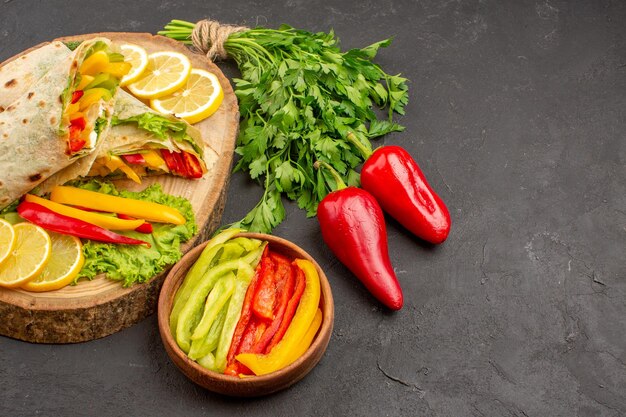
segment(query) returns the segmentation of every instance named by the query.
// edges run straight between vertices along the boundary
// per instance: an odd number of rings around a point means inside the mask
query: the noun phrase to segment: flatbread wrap
[[[96,38],[82,43],[73,51],[54,42],[43,51],[36,50],[5,65],[1,74],[0,99],[0,210],[46,180],[80,161],[86,173],[92,164],[84,158],[95,158],[108,128],[113,112],[114,98],[120,79],[124,74],[123,56],[112,51],[110,40],[103,38]]]
[[[142,102],[123,90],[120,90],[115,103],[114,114],[106,141],[100,150],[89,174],[91,176],[115,177],[125,176],[137,182],[141,182],[141,177],[148,175],[169,174],[190,178],[201,178],[217,158],[217,154],[205,144],[199,131],[184,121],[173,116],[161,114],[151,109]]]

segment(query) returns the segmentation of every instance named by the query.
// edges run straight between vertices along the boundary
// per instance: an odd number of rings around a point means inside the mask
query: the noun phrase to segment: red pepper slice
[[[176,166],[177,164],[178,169],[176,173],[181,176],[186,177],[187,177],[187,171],[184,159],[181,153],[179,152],[174,152],[172,156],[173,156],[176,161]]]
[[[286,306],[282,319],[278,328],[265,349],[264,353],[268,353],[282,339],[293,319],[306,285],[306,279],[303,271],[294,263],[292,263],[292,275],[294,276],[295,286],[294,290]]]
[[[127,163],[136,165],[145,164],[145,160],[143,156],[140,154],[124,154],[126,155],[121,155],[121,156]]]
[[[145,222],[133,230],[142,233],[149,234],[153,233],[153,228],[152,224],[148,222]],[[126,220],[136,220],[136,218],[123,214],[119,213],[117,215],[118,218]]]
[[[147,242],[131,238],[113,232],[98,226],[67,216],[59,214],[41,205],[35,203],[24,201],[18,205],[17,210],[18,214],[23,218],[47,230],[93,240],[111,243],[152,246]]]
[[[170,151],[166,149],[161,149],[161,154],[167,166],[171,173],[176,174],[180,174],[181,172],[180,160],[176,157],[176,153]]]
[[[85,146],[86,142],[84,139],[78,138],[74,138],[70,137],[69,142],[69,149],[70,155],[79,151]],[[70,136],[72,133],[73,128],[71,125],[70,128]]]
[[[80,130],[84,130],[86,126],[86,118],[83,116],[81,116],[70,120],[70,126],[75,126],[79,128]]]
[[[277,264],[276,275],[278,277],[277,288],[277,300],[273,315],[274,319],[269,325],[261,337],[250,350],[251,353],[267,353],[267,348],[270,343],[280,328],[285,318],[285,314],[288,308],[290,299],[293,297],[296,279],[296,272],[288,258],[277,254],[272,253],[271,255]],[[293,313],[288,319],[291,320]],[[294,307],[293,312],[296,312]]]
[[[72,93],[71,104],[74,104],[79,101],[82,96],[84,95],[84,91],[82,90],[77,90]]]
[[[245,330],[240,344],[235,356],[241,353],[253,352],[254,348],[262,337],[267,327],[267,323],[262,319],[252,316]],[[252,375],[253,373],[244,365],[234,359],[232,363],[227,366],[224,373],[232,375],[238,375],[243,374]]]
[[[78,118],[71,120],[69,128],[69,141],[68,146],[70,154],[76,153],[82,149],[86,143],[86,141],[80,137],[86,126],[86,119],[83,117],[78,117]]]
[[[190,153],[183,151],[182,150],[181,155],[185,165],[186,173],[185,177],[190,178],[195,178],[193,179],[202,178],[203,174],[202,168],[197,157]]]
[[[247,289],[240,317],[233,334],[232,340],[227,357],[227,367],[235,363],[234,359],[240,346],[246,328],[252,316],[252,303],[253,299],[259,279],[264,273],[268,266],[268,262],[270,259],[268,255],[269,248],[266,246],[263,253],[254,275]]]
[[[264,274],[260,278],[257,289],[254,295],[252,303],[252,310],[256,316],[263,319],[270,320],[274,319],[273,314],[277,293],[277,281],[276,264],[270,254]]]

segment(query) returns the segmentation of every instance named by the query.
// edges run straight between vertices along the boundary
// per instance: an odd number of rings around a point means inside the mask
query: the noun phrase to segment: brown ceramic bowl
[[[268,241],[271,249],[292,258],[302,258],[311,261],[316,267],[320,278],[321,290],[321,303],[323,318],[321,326],[310,347],[300,358],[290,365],[280,370],[266,375],[241,378],[222,374],[207,370],[191,359],[179,348],[171,334],[169,327],[169,317],[173,302],[174,295],[183,281],[188,270],[197,259],[206,245],[206,242],[189,251],[171,270],[165,280],[161,290],[158,305],[158,321],[160,334],[166,350],[171,359],[184,374],[197,384],[211,391],[231,396],[244,397],[250,397],[266,395],[286,388],[300,380],[319,362],[327,347],[331,336],[334,319],[334,305],[330,285],[324,273],[312,257],[299,247],[291,242],[272,235],[252,233],[242,233],[236,236],[250,237]]]

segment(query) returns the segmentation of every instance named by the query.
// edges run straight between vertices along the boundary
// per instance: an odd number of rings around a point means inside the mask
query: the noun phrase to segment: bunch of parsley
[[[296,202],[310,216],[315,216],[318,203],[336,186],[332,176],[327,170],[317,170],[312,166],[318,160],[326,162],[338,172],[346,184],[359,186],[359,173],[354,169],[371,154],[371,139],[393,131],[402,131],[403,127],[393,121],[394,113],[404,114],[404,107],[408,101],[408,90],[405,77],[385,73],[380,66],[372,62],[379,49],[390,44],[390,39],[378,42],[364,48],[341,52],[335,33],[311,33],[284,25],[277,29],[257,28],[231,34],[223,45],[231,58],[235,60],[241,73],[241,78],[234,79],[241,117],[240,132],[235,152],[240,156],[234,171],[248,171],[251,177],[264,184],[264,193],[258,204],[239,222],[234,225],[251,231],[270,233],[285,217],[282,195]],[[182,21],[172,21],[159,33],[189,43],[194,24]],[[386,117],[378,118],[373,106],[388,110]]]

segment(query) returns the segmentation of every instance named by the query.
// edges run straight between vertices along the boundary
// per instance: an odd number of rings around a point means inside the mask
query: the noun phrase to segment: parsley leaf
[[[318,203],[337,185],[331,175],[314,169],[313,164],[318,160],[326,162],[338,172],[346,184],[359,186],[359,173],[355,170],[373,151],[369,140],[404,128],[393,120],[394,113],[403,114],[408,100],[407,80],[399,75],[390,75],[372,61],[380,49],[391,44],[390,38],[359,49],[353,49],[343,52],[333,31],[313,33],[283,25],[277,29],[258,27],[230,35],[223,45],[229,56],[235,60],[242,76],[233,80],[241,117],[240,131],[235,152],[239,157],[234,171],[243,171],[264,184],[265,191],[261,200],[236,226],[252,231],[270,233],[285,217],[282,195],[294,201],[311,216],[315,216]],[[176,20],[169,23],[161,33],[188,44],[194,24]],[[388,110],[387,118],[379,119],[373,106]]]

